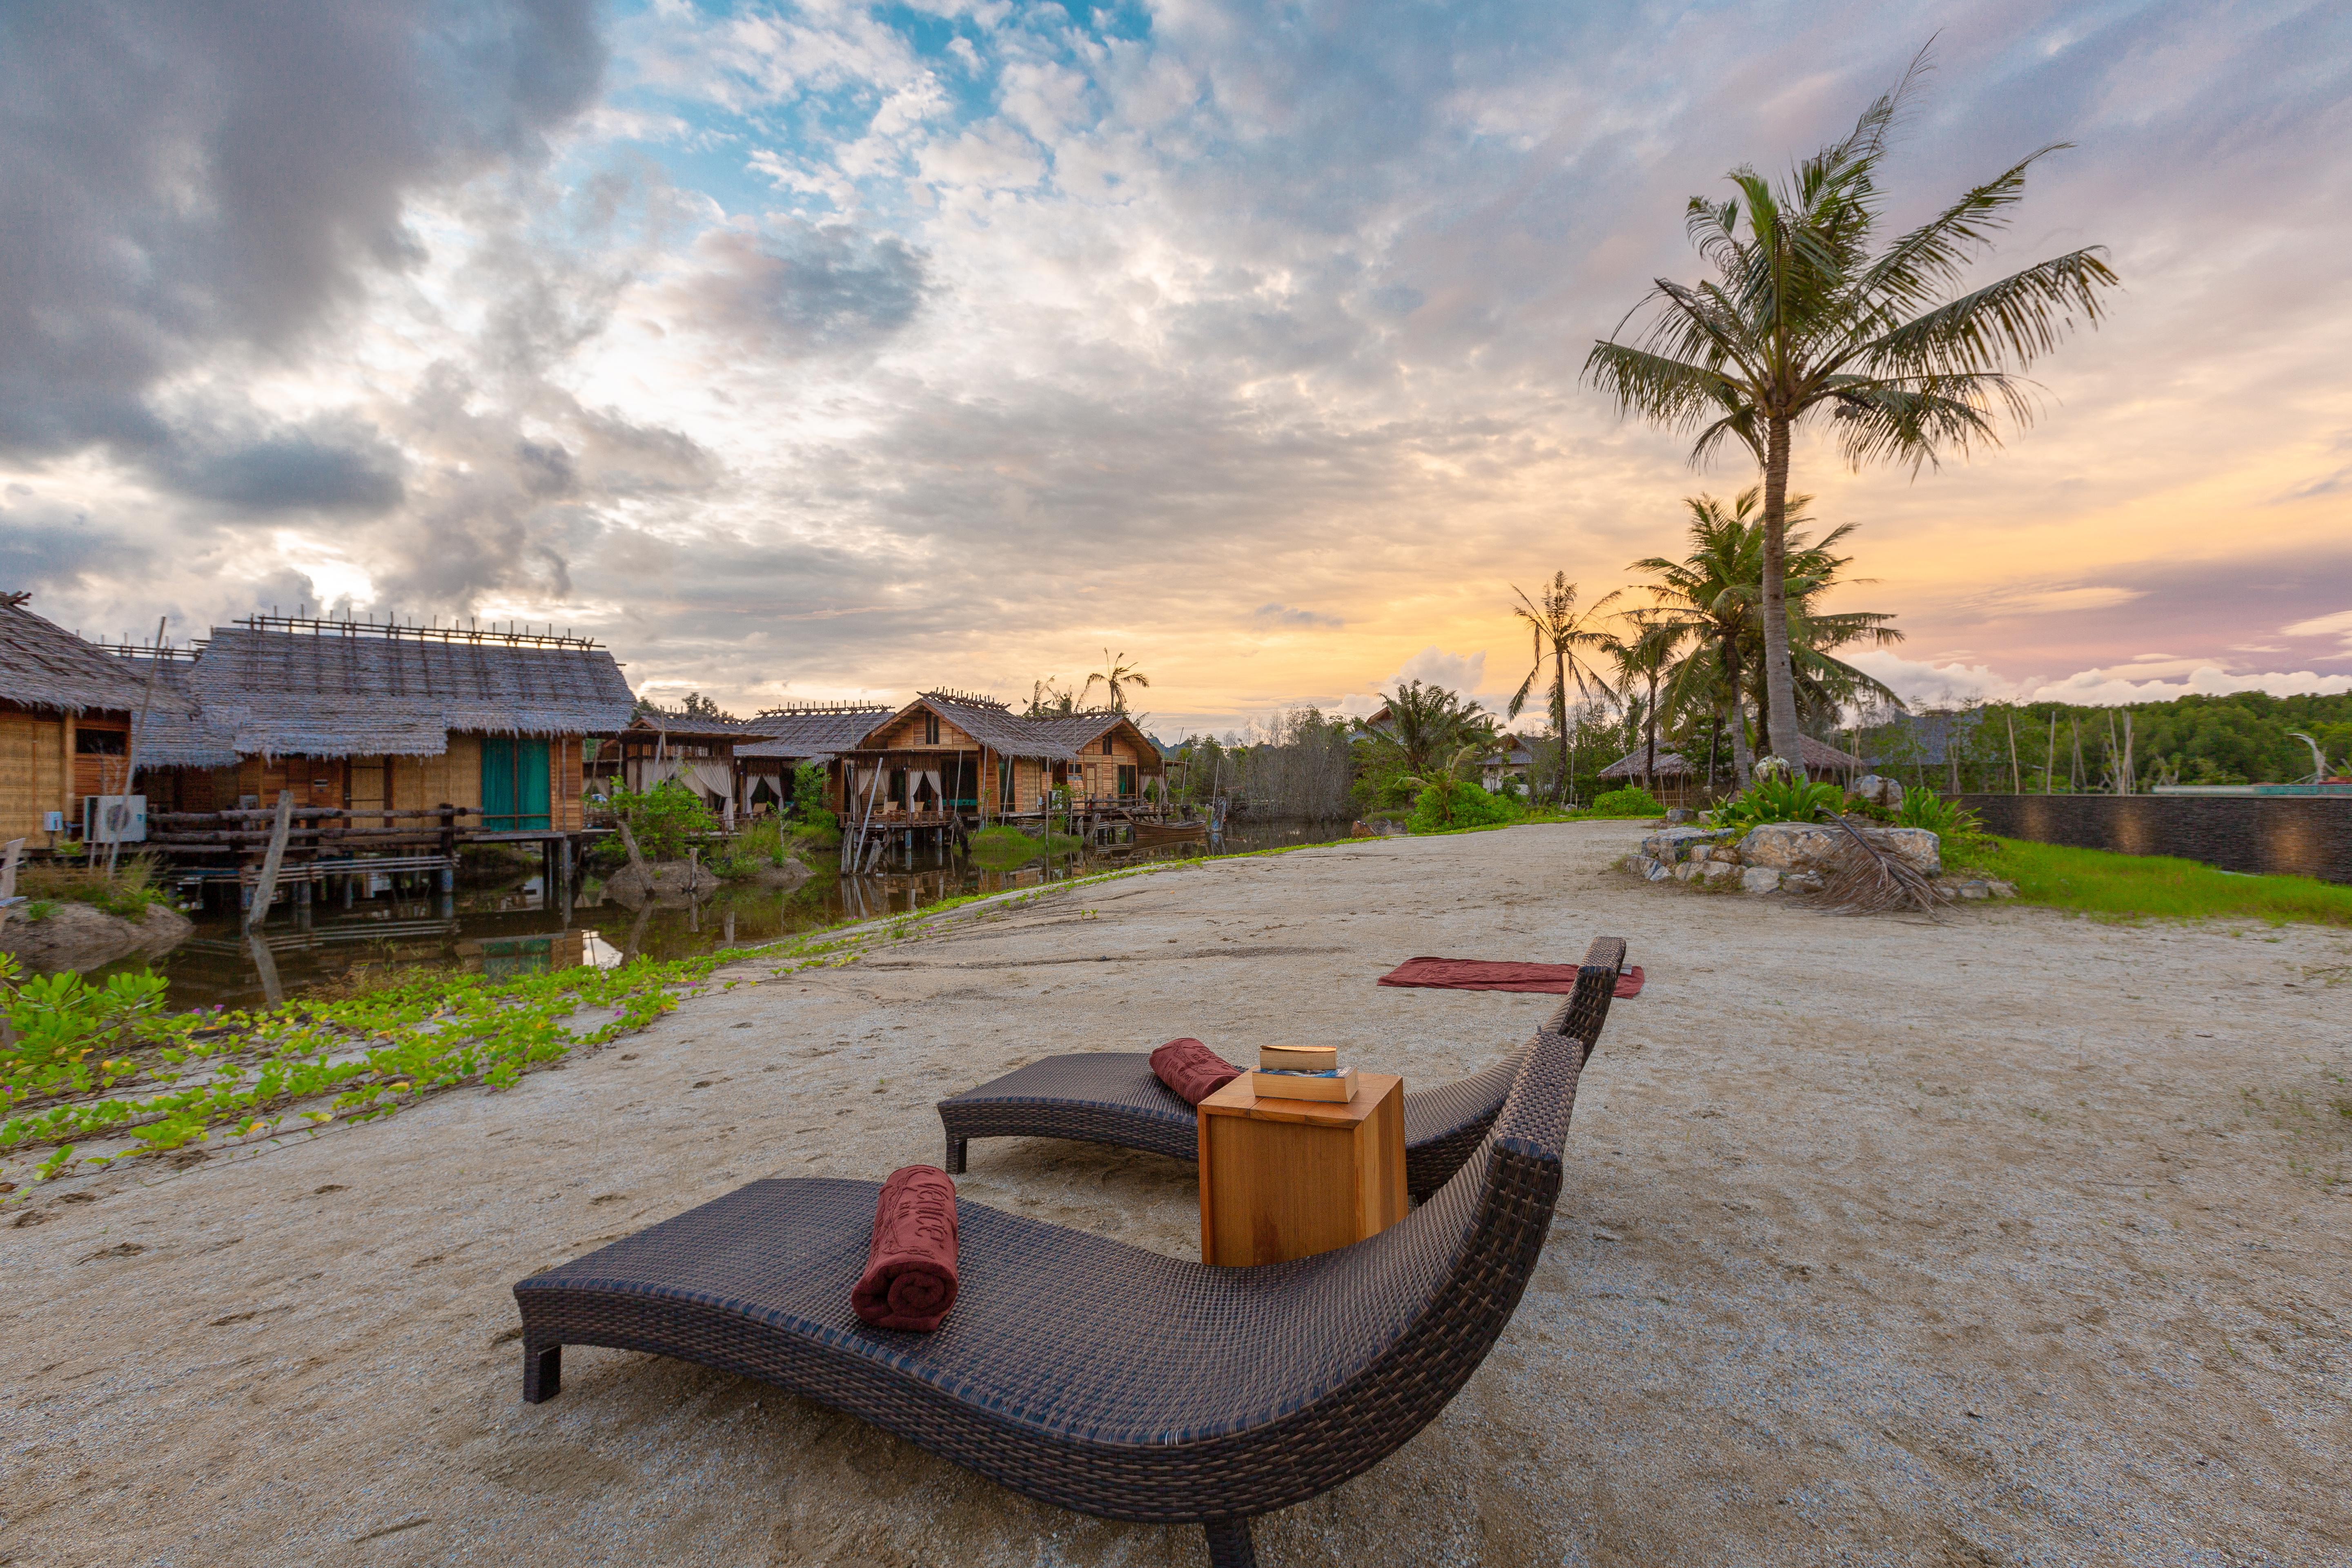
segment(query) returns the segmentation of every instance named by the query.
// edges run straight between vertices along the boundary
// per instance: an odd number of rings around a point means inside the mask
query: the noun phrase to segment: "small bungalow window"
[[[924,730],[924,744],[936,746],[940,743],[940,723],[939,716],[935,713],[925,714]]]
[[[1116,750],[1114,735],[1107,733],[1102,740],[1101,746],[1102,753],[1107,756],[1115,755]]]
[[[127,733],[121,731],[78,728],[76,731],[76,752],[81,754],[121,755],[126,752]]]

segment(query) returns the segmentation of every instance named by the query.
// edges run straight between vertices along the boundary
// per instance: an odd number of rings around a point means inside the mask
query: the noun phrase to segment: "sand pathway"
[[[694,999],[650,1031],[500,1094],[455,1093],[383,1122],[184,1172],[63,1183],[0,1238],[8,1289],[0,1561],[25,1564],[803,1563],[851,1568],[1199,1563],[1198,1533],[1110,1524],[1031,1504],[872,1430],[762,1385],[633,1353],[572,1350],[559,1400],[520,1405],[512,1280],[762,1174],[879,1175],[940,1155],[935,1100],[1041,1054],[1145,1047],[1183,1032],[1244,1055],[1264,1038],[1339,1038],[1361,1065],[1437,1080],[1482,1065],[1525,1037],[1545,998],[1374,989],[1379,972],[1415,952],[1574,960],[1593,933],[1625,935],[1651,988],[1616,1009],[1578,1106],[1553,1240],[1506,1340],[1436,1424],[1363,1478],[1259,1526],[1267,1564],[2351,1563],[2352,985],[2352,937],[2331,931],[2109,926],[2030,910],[1967,908],[1947,923],[1837,919],[1763,901],[1638,884],[1607,868],[1636,830],[1577,824],[1242,859],[1059,892],[841,969],[807,973]],[[966,1197],[1192,1257],[1198,1219],[1190,1167],[1147,1155],[1007,1140],[975,1145]]]

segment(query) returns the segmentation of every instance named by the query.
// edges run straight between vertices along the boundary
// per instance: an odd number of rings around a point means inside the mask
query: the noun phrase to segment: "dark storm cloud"
[[[148,458],[148,471],[171,490],[249,514],[264,516],[298,510],[377,516],[399,505],[404,497],[403,455],[372,430],[348,419],[326,419],[241,441],[208,441],[197,448],[197,439],[182,434]]]
[[[706,331],[775,353],[793,355],[870,347],[906,326],[921,302],[925,283],[922,258],[898,237],[792,219],[758,235],[730,228],[707,232],[695,247],[696,270],[679,282],[672,297],[693,322]]]
[[[460,180],[496,161],[536,157],[541,135],[588,102],[604,67],[590,0],[257,0],[200,6],[175,0],[84,0],[72,5],[14,5],[0,14],[0,451],[38,458],[102,442],[135,451],[168,446],[173,433],[148,399],[156,381],[225,347],[287,353],[339,301],[352,298],[365,268],[408,266],[421,252],[403,216],[412,192]],[[186,477],[216,490],[357,495],[368,481],[330,453],[268,449]]]

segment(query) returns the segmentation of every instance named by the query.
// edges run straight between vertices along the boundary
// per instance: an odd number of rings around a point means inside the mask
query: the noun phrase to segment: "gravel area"
[[[1615,1008],[1577,1106],[1559,1220],[1528,1293],[1489,1362],[1433,1426],[1364,1477],[1258,1526],[1265,1564],[2352,1563],[2352,933],[2305,928],[2104,924],[2019,907],[1965,906],[1943,921],[1843,918],[1615,872],[1638,827],[1581,824],[1335,847],[1135,877],[961,915],[850,966],[778,976],[751,963],[648,1031],[499,1093],[452,1093],[382,1122],[188,1166],[60,1182],[0,1229],[10,1377],[0,1415],[0,1563],[36,1564],[777,1563],[861,1568],[1200,1564],[1199,1533],[1108,1523],[1030,1503],[871,1429],[764,1385],[631,1352],[569,1351],[560,1399],[522,1406],[511,1282],[762,1174],[881,1175],[940,1155],[934,1100],[1042,1054],[1143,1047],[1188,1033],[1245,1060],[1262,1040],[1338,1038],[1360,1067],[1439,1080],[1486,1064],[1523,1038],[1550,998],[1374,988],[1377,974],[1414,953],[1574,961],[1593,934],[1624,935],[1649,988]],[[1076,1145],[1004,1140],[974,1144],[965,1197],[1194,1257],[1198,1205],[1188,1164]]]

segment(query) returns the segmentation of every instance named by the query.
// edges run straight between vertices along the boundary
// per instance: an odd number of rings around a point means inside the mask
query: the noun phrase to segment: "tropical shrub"
[[[1745,828],[1766,823],[1814,821],[1825,814],[1836,814],[1844,805],[1844,791],[1831,783],[1801,781],[1782,774],[1759,773],[1748,789],[1722,802],[1708,816],[1717,827]]]
[[[699,795],[676,780],[665,780],[647,792],[616,789],[610,799],[611,809],[627,824],[641,851],[650,861],[682,858],[691,839],[718,831],[718,825]]]
[[[51,905],[79,901],[122,919],[137,921],[150,904],[173,905],[173,899],[160,884],[160,867],[155,856],[133,855],[121,860],[112,877],[108,877],[101,864],[88,866],[68,865],[57,860],[27,864],[20,868],[17,891],[29,899]]]
[[[1525,815],[1517,801],[1510,796],[1488,792],[1475,781],[1454,778],[1441,778],[1425,783],[1415,798],[1407,825],[1412,833],[1430,833],[1518,821]]]
[[[1643,787],[1632,786],[1604,793],[1592,802],[1591,814],[1600,816],[1650,817],[1662,816],[1665,811],[1663,804]]]
[[[838,819],[827,805],[827,775],[822,765],[804,762],[795,768],[793,777],[791,807],[795,831],[819,847],[829,847],[838,844],[840,832]]]
[[[1901,805],[1892,815],[1900,826],[1923,828],[1938,834],[1946,856],[1966,857],[1972,852],[1990,849],[1992,842],[1977,813],[1925,789],[1906,790]]]

